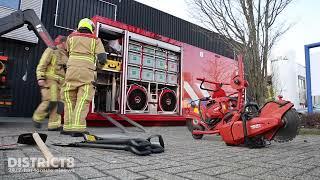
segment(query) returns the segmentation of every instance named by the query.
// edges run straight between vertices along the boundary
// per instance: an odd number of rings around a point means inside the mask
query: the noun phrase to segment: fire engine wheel
[[[199,130],[203,131],[204,129],[204,127],[200,125],[193,125],[192,131],[193,130]],[[203,135],[204,134],[197,134],[199,135],[192,134],[192,137],[195,139],[202,139]]]
[[[5,71],[6,67],[5,68],[4,62],[3,64],[0,60],[0,74],[1,74]]]

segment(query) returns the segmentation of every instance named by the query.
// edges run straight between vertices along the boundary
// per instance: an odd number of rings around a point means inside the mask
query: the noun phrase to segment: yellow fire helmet
[[[78,31],[80,28],[88,28],[91,32],[92,34],[94,30],[94,24],[90,19],[86,18],[82,19],[79,21],[78,27]]]

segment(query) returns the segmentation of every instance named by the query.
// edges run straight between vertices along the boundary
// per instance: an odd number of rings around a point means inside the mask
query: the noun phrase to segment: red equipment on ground
[[[192,133],[193,139],[201,139],[204,134],[219,134],[227,145],[246,145],[250,147],[264,147],[267,141],[276,140],[274,141],[283,142],[292,140],[298,133],[300,122],[298,114],[293,108],[294,105],[291,102],[283,100],[280,97],[278,101],[271,101],[267,103],[261,108],[255,103],[249,103],[245,104],[245,97],[244,99],[245,88],[248,87],[248,83],[244,78],[243,58],[239,55],[238,60],[238,70],[234,73],[230,83],[226,83],[214,82],[198,78],[201,82],[200,88],[203,90],[212,91],[218,91],[204,88],[203,83],[207,83],[222,87],[224,85],[229,85],[237,92],[223,97],[214,96],[212,97],[205,97],[198,100],[198,105],[194,102],[192,102],[186,116],[188,128]]]

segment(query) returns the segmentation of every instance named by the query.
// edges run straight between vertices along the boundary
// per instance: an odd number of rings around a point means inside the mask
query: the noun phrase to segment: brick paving
[[[53,179],[96,179],[94,180],[133,179],[199,179],[203,180],[208,179],[297,179],[320,179],[320,136],[299,136],[289,143],[273,143],[265,148],[259,149],[250,149],[243,147],[232,147],[226,146],[219,136],[206,136],[201,140],[194,140],[188,131],[185,127],[150,127],[146,128],[152,133],[143,134],[139,133],[122,134],[120,130],[113,128],[89,127],[89,131],[94,134],[105,137],[122,137],[126,136],[135,137],[146,137],[150,134],[162,134],[165,141],[165,152],[161,154],[153,154],[149,156],[137,156],[129,152],[123,151],[101,149],[67,148],[52,146],[52,143],[62,142],[66,143],[71,142],[81,141],[81,138],[72,138],[68,136],[61,135],[56,132],[49,132],[44,129],[41,132],[48,134],[48,138],[46,143],[54,155],[58,157],[73,157],[75,160],[75,167],[67,171],[27,172],[8,172],[8,158],[35,157],[43,157],[35,146],[18,145],[20,146],[10,149],[0,149],[0,180],[5,179],[34,179],[38,180]],[[8,144],[15,143],[17,136],[9,137],[23,133],[32,132],[31,123],[0,123],[0,144]],[[129,128],[130,131],[134,131],[134,128]]]

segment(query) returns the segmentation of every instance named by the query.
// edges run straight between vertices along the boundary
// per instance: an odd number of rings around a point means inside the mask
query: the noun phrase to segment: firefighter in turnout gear
[[[93,98],[95,93],[95,89],[93,85],[96,75],[96,55],[100,54],[105,54],[105,50],[101,40],[94,36],[94,24],[90,19],[86,18],[81,20],[80,20],[77,31],[70,34],[67,39],[66,47],[69,57],[67,64],[67,70],[62,94],[64,102],[64,124],[62,134],[74,136],[82,136],[83,133],[86,133],[86,118],[88,111],[90,102]]]
[[[33,115],[33,123],[36,128],[41,128],[41,123],[49,114],[48,131],[57,131],[61,129],[61,116],[57,113],[58,105],[58,101],[60,101],[60,91],[64,81],[66,62],[68,58],[65,49],[65,45],[66,37],[58,36],[55,41],[57,49],[47,48],[42,55],[36,70],[36,74],[41,93],[42,99],[41,103],[38,106]]]

